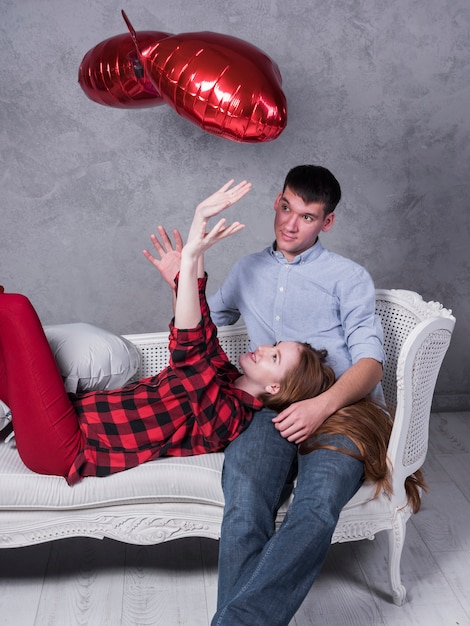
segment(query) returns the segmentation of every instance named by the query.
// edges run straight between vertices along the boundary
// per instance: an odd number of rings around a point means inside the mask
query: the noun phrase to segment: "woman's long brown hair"
[[[332,415],[316,430],[314,435],[299,446],[299,454],[306,454],[321,448],[330,449],[350,455],[364,463],[364,480],[376,483],[374,498],[382,491],[391,496],[392,490],[390,469],[387,449],[393,424],[393,419],[386,407],[381,405],[369,398],[364,398],[354,404],[344,407]],[[292,403],[314,397],[325,391],[335,383],[335,372],[326,364],[327,350],[316,350],[306,343],[302,343],[303,348],[298,366],[291,371],[281,383],[279,392],[273,395],[266,394],[261,399],[267,407],[280,412]],[[421,504],[421,489],[426,490],[426,485],[420,469],[405,480],[405,488],[409,504],[414,514],[419,511]],[[345,435],[357,446],[358,453],[332,445],[328,441],[328,435]]]

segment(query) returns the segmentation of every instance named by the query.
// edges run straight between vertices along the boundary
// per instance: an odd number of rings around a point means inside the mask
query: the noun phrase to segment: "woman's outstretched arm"
[[[175,307],[175,328],[195,328],[201,319],[197,278],[204,273],[203,258],[204,252],[216,243],[236,233],[245,226],[238,221],[226,226],[226,220],[222,218],[206,233],[208,219],[217,215],[246,195],[251,188],[251,183],[243,181],[232,187],[234,181],[230,180],[217,191],[199,204],[196,208],[186,243],[181,252],[181,261],[178,291]],[[144,256],[160,271],[161,262],[154,258],[148,251],[144,249]]]

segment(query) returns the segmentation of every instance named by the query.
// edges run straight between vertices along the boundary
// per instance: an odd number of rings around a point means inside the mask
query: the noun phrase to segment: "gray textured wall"
[[[442,408],[470,408],[469,294],[470,6],[467,0],[327,0],[237,0],[174,0],[170,2],[99,0],[0,0],[1,179],[0,280],[8,290],[28,293],[45,324],[85,320],[121,333],[165,329],[171,310],[168,290],[140,253],[158,223],[186,230],[195,202],[231,177],[252,179],[255,190],[233,211],[247,223],[247,230],[209,255],[210,290],[217,288],[235,258],[269,244],[272,238],[272,203],[288,168],[299,163],[312,162],[328,165],[340,179],[344,195],[333,231],[323,237],[324,244],[366,265],[379,287],[412,289],[453,309],[458,321],[454,338],[438,382],[438,402]],[[105,107],[88,100],[78,85],[77,74],[82,55],[101,41],[126,31],[120,12],[123,7],[137,30],[180,32],[209,30],[241,37],[262,49],[280,65],[289,108],[288,127],[274,143],[241,144],[211,136],[178,116],[170,107],[125,111]]]

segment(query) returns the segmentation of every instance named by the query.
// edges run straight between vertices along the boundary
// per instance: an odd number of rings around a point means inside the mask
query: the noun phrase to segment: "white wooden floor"
[[[470,413],[433,414],[431,421],[430,448],[425,468],[431,491],[425,496],[423,510],[408,522],[406,544],[402,562],[402,579],[408,591],[408,602],[402,607],[395,607],[390,600],[385,560],[387,545],[385,534],[381,532],[373,542],[366,541],[333,545],[325,567],[290,626],[470,626]],[[21,549],[0,550],[0,626],[13,626],[208,626],[216,604],[217,542],[197,539],[176,541],[153,547],[129,546],[108,540],[102,541],[82,538],[65,540]]]

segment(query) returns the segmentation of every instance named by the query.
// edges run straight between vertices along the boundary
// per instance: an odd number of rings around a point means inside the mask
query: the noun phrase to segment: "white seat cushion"
[[[223,461],[223,453],[218,453],[180,458],[171,457],[148,462],[137,467],[104,478],[88,477],[72,487],[67,484],[64,478],[37,474],[29,470],[22,462],[15,448],[8,444],[0,444],[0,509],[33,510],[53,510],[91,508],[98,506],[152,502],[203,502],[223,506],[223,494],[221,486],[221,472]]]

